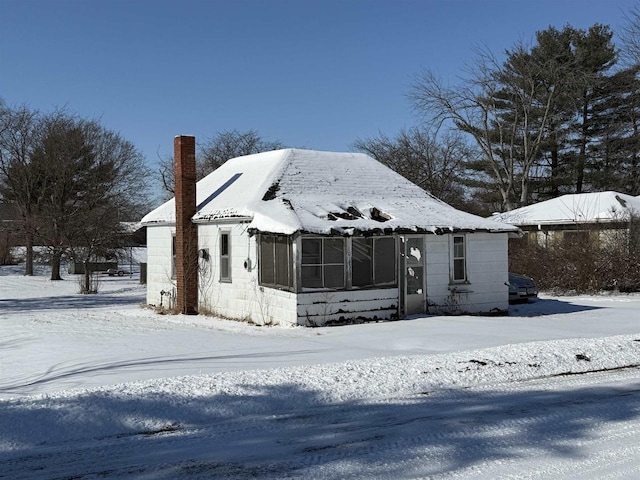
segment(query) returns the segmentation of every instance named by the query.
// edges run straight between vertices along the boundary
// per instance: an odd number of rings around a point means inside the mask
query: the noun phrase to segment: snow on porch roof
[[[492,219],[518,226],[531,225],[567,224],[605,222],[628,220],[630,213],[640,214],[640,198],[612,191],[605,192],[574,194],[569,194],[500,214],[493,214]]]
[[[289,149],[284,149],[231,159],[197,183],[197,212],[193,218],[196,223],[212,223],[234,219],[243,219],[249,222],[249,228],[256,231],[286,234],[301,232],[324,234],[336,233],[349,234],[359,231],[399,230],[440,232],[479,230],[497,232],[518,231],[514,227],[457,210],[434,197],[369,156],[357,153],[342,153]],[[175,203],[172,199],[146,215],[142,220],[143,224],[175,223]]]

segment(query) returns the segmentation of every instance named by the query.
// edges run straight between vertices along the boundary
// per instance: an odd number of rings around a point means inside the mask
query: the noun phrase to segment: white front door
[[[426,288],[424,236],[420,235],[410,236],[401,236],[401,252],[404,260],[403,264],[403,284],[404,314],[409,315],[420,314],[426,312]]]

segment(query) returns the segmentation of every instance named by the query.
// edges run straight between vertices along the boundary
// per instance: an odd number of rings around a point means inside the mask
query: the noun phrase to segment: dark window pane
[[[260,240],[260,268],[261,284],[275,284],[274,263],[274,237],[268,236],[262,236]]]
[[[357,238],[353,238],[352,243],[352,285],[359,287],[369,286],[373,284],[373,278],[372,274],[373,264],[373,260],[372,256],[373,252],[373,239]]]
[[[229,253],[229,234],[225,233],[221,234],[221,245],[220,247],[221,251],[221,255],[228,255]]]
[[[221,233],[220,238],[220,279],[223,280],[230,281],[231,277],[230,265],[229,246],[229,240],[230,236],[229,233]]]
[[[375,285],[395,283],[396,279],[396,264],[395,241],[393,238],[383,238],[375,240]]]
[[[454,280],[465,280],[465,262],[464,258],[460,259],[454,259]]]
[[[289,250],[289,245],[287,239],[283,238],[278,238],[275,242],[275,284],[282,286],[292,286],[290,271]]]
[[[337,263],[341,264],[344,263],[344,239],[341,238],[337,239],[324,239],[324,258],[323,260],[324,264],[333,264]]]
[[[326,265],[324,268],[324,286],[333,288],[344,287],[344,265]]]
[[[171,278],[175,278],[176,276],[176,235],[172,236],[172,254],[171,273]]]
[[[302,287],[314,288],[318,288],[322,287],[322,266],[304,266],[303,264],[301,271],[301,279]]]
[[[302,239],[302,263],[309,265],[320,265],[322,262],[321,250],[322,246],[322,240],[318,239]]]

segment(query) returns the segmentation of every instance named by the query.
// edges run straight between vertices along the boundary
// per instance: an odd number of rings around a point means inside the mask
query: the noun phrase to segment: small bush
[[[99,274],[95,273],[90,273],[88,274],[84,274],[78,277],[78,293],[83,294],[94,294],[98,293],[101,285]]]
[[[613,290],[623,292],[631,292],[640,291],[640,257],[639,253],[630,241],[627,230],[609,231],[604,234],[597,230],[565,233],[558,233],[548,240],[546,246],[526,238],[511,240],[509,246],[509,271],[530,276],[536,281],[539,289],[561,294],[576,293],[593,293],[605,290]]]

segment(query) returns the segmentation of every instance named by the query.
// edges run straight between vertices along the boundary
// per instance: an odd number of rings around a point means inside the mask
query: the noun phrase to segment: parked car
[[[130,274],[131,273],[125,270],[114,268],[110,268],[106,270],[106,273],[110,276],[122,276]]]
[[[509,298],[509,303],[527,302],[531,299],[537,298],[538,292],[537,286],[532,278],[522,275],[511,273],[508,274]]]

